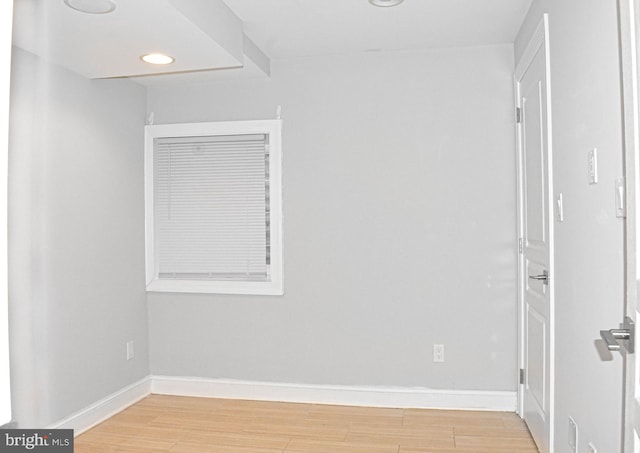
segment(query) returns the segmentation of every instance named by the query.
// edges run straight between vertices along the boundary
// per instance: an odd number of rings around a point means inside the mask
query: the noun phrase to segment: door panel
[[[528,49],[528,56],[516,71],[518,103],[522,113],[519,134],[518,158],[520,167],[519,195],[520,205],[521,258],[519,268],[521,323],[522,333],[521,362],[524,372],[524,380],[521,390],[521,413],[540,451],[549,452],[553,437],[552,429],[553,361],[553,282],[551,206],[550,151],[549,120],[548,115],[549,95],[547,78],[546,15]]]
[[[529,339],[527,343],[526,359],[527,379],[525,383],[527,391],[531,393],[530,401],[533,403],[529,409],[536,412],[535,417],[544,420],[546,409],[545,364],[547,324],[544,316],[538,312],[532,307],[528,307],[527,318],[527,328]]]
[[[545,165],[541,123],[542,114],[541,83],[534,83],[530,85],[523,85],[522,100],[523,122],[527,127],[523,127],[524,155],[526,171],[524,188],[525,194],[524,202],[525,206],[525,236],[528,246],[545,247],[547,242],[546,231],[546,206],[544,195],[545,174],[543,170]]]

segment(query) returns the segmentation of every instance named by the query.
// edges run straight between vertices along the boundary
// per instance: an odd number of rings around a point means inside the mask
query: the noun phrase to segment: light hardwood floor
[[[370,408],[182,397],[151,395],[76,438],[75,453],[161,453],[377,453],[538,453],[524,423],[514,413]]]

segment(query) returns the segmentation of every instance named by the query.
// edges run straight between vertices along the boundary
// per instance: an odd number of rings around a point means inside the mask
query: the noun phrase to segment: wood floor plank
[[[341,427],[321,425],[317,425],[302,423],[292,423],[282,424],[275,421],[272,423],[266,424],[262,423],[258,424],[255,423],[250,425],[246,428],[246,432],[257,434],[273,434],[287,436],[294,438],[304,438],[318,440],[344,440],[348,432],[348,427]]]
[[[476,436],[456,436],[455,437],[456,448],[463,449],[493,449],[497,452],[504,450],[522,450],[530,448],[535,448],[535,446],[531,439],[515,438],[494,437]]]
[[[294,439],[284,451],[284,453],[329,453],[333,452],[348,453],[398,453],[399,445],[382,445],[371,443],[357,443],[345,441],[315,441],[300,439]]]
[[[248,433],[209,433],[201,431],[192,431],[189,436],[180,441],[192,444],[228,446],[246,448],[257,448],[272,449],[280,451],[284,450],[290,442],[290,437],[274,435],[260,435]]]
[[[278,449],[274,449],[250,447],[242,447],[219,445],[204,445],[196,443],[178,443],[168,452],[174,453],[282,453],[282,450]]]
[[[516,414],[504,412],[494,412],[371,408],[221,399],[151,395],[76,438],[75,453],[425,453],[538,453],[524,423]]]

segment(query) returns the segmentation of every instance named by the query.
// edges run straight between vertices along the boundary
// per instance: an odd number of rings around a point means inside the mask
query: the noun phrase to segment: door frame
[[[619,38],[622,80],[622,87],[625,190],[626,194],[625,209],[625,314],[638,322],[639,303],[638,298],[640,291],[638,287],[640,268],[640,235],[638,217],[640,213],[640,143],[640,97],[638,92],[640,83],[638,62],[640,45],[640,0],[619,0]],[[640,433],[640,408],[637,381],[640,376],[640,362],[637,357],[639,342],[636,335],[636,354],[624,354],[624,419],[623,452],[634,452],[638,442],[635,438],[635,433]]]
[[[515,68],[514,77],[515,109],[521,109],[520,88],[520,82],[533,60],[538,51],[542,49],[544,53],[546,86],[545,99],[547,106],[547,136],[543,138],[547,140],[548,157],[547,161],[548,183],[547,215],[549,236],[549,362],[549,420],[549,440],[548,451],[553,453],[554,436],[555,366],[555,297],[554,282],[555,278],[554,251],[555,247],[554,238],[555,207],[553,190],[552,143],[552,124],[549,34],[549,16],[545,12],[537,26]],[[522,243],[524,236],[524,228],[523,224],[524,214],[524,198],[522,150],[523,150],[522,124],[516,121],[517,177],[517,224],[518,290],[518,372],[517,413],[524,418],[524,385],[519,382],[520,370],[524,369],[525,359],[525,322],[524,287],[526,280]]]

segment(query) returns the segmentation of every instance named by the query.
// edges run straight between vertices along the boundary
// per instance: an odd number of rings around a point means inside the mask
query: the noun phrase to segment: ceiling
[[[345,54],[375,50],[415,50],[419,49],[512,43],[532,0],[406,0],[397,7],[375,7],[365,0],[226,0],[227,4],[243,22],[245,32],[271,59],[336,54]]]
[[[270,59],[276,59],[382,51],[412,50],[512,43],[532,0],[406,0],[397,7],[375,7],[365,0],[114,0],[118,8],[110,14],[86,14],[67,7],[63,0],[15,0],[14,29],[14,44],[47,60],[90,78],[129,77],[144,85],[172,84],[232,77],[264,77],[269,75]],[[175,63],[165,67],[151,66],[139,60],[143,53],[162,51],[176,57]],[[86,2],[105,0],[82,0]]]

